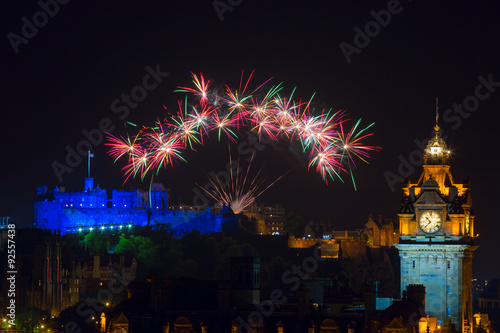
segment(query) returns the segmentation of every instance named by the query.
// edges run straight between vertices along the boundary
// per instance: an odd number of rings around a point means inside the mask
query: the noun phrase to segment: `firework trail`
[[[284,137],[290,140],[298,140],[309,160],[309,167],[315,169],[327,184],[329,180],[342,179],[343,174],[349,174],[356,189],[352,170],[356,165],[355,159],[368,163],[370,151],[379,151],[380,147],[365,145],[361,142],[373,134],[366,132],[374,123],[362,129],[360,118],[350,130],[345,129],[347,120],[344,112],[333,113],[325,110],[316,114],[311,107],[312,96],[308,102],[294,100],[295,88],[290,96],[282,96],[283,87],[282,82],[264,91],[264,87],[271,79],[267,80],[251,92],[248,86],[254,72],[245,80],[242,72],[239,88],[233,89],[226,85],[224,94],[219,95],[210,89],[210,80],[206,80],[203,74],[198,75],[191,73],[194,88],[180,87],[177,91],[192,95],[193,102],[188,103],[188,95],[183,101],[179,101],[177,115],[156,123],[153,127],[145,127],[133,137],[118,137],[108,134],[109,155],[116,160],[128,156],[128,164],[123,167],[126,182],[130,177],[139,176],[143,179],[147,173],[155,174],[177,161],[186,161],[183,157],[184,150],[194,150],[196,145],[203,145],[205,139],[214,131],[219,141],[223,135],[236,142],[240,127],[248,128],[258,133],[259,138],[265,135],[276,141]]]
[[[271,182],[267,182],[266,178],[262,176],[262,167],[255,174],[251,174],[252,164],[255,157],[253,153],[247,168],[240,168],[240,158],[238,158],[236,167],[233,165],[233,161],[230,157],[229,180],[222,180],[213,172],[213,178],[207,176],[212,185],[212,189],[206,189],[206,186],[202,186],[195,182],[196,185],[221,205],[229,206],[236,215],[243,212],[245,208],[252,204],[259,196],[285,176],[289,171],[285,173]],[[229,155],[231,158],[231,150],[229,145]]]

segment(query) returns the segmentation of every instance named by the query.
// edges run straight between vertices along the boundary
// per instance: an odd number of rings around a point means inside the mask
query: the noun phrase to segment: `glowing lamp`
[[[437,154],[441,152],[441,147],[431,147],[431,154]]]

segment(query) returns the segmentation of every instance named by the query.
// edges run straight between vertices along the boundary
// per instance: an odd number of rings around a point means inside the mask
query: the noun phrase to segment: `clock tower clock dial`
[[[425,312],[430,313],[439,320],[450,320],[458,332],[468,333],[472,332],[473,313],[472,304],[472,260],[475,249],[474,240],[475,217],[472,213],[471,186],[469,181],[456,182],[450,172],[450,161],[451,153],[440,134],[437,114],[434,134],[428,142],[423,158],[422,173],[416,182],[408,181],[403,186],[404,195],[399,213],[399,242],[396,246],[400,257],[400,290],[406,290],[409,285],[423,285],[425,289]]]
[[[441,225],[441,217],[439,213],[435,211],[424,211],[421,216],[419,223],[420,227],[424,232],[429,233],[434,233],[438,231],[440,229]]]

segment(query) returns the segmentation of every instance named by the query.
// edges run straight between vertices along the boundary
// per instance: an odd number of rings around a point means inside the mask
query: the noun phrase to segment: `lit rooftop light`
[[[431,154],[436,154],[440,153],[441,149],[441,147],[431,147]]]

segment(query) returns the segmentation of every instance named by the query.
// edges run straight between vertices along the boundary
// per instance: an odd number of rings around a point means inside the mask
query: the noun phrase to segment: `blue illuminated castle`
[[[113,190],[111,198],[109,198],[106,190],[94,186],[94,179],[88,176],[85,180],[85,189],[81,192],[66,192],[64,188],[56,188],[51,192],[45,187],[38,188],[34,206],[34,226],[38,228],[61,231],[61,234],[88,231],[124,229],[140,226],[154,225],[158,223],[168,224],[176,231],[180,233],[198,230],[203,233],[221,232],[224,227],[235,230],[238,224],[237,217],[229,208],[225,207],[217,213],[212,213],[210,207],[190,206],[168,207],[168,190],[161,184],[152,184],[151,189],[147,191],[137,190]]]

